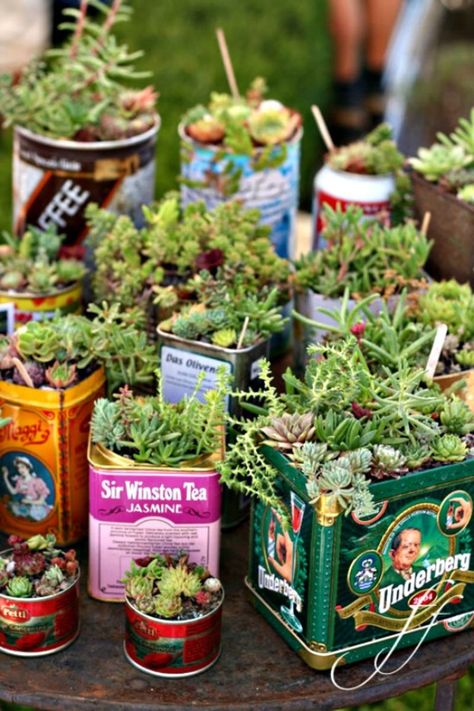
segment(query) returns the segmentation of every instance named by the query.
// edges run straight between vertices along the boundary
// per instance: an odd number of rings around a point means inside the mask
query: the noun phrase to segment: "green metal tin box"
[[[380,652],[417,644],[457,632],[474,625],[474,563],[472,559],[474,478],[474,459],[417,472],[371,485],[378,512],[369,519],[357,519],[354,515],[344,516],[331,496],[323,495],[313,505],[306,494],[306,479],[283,454],[264,445],[265,457],[279,470],[279,489],[291,526],[286,531],[277,512],[259,502],[254,502],[251,519],[250,558],[247,585],[256,608],[312,669],[329,669],[335,664],[348,663],[375,656]]]

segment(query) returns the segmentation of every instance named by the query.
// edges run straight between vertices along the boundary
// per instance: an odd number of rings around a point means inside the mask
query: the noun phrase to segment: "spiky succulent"
[[[436,439],[432,444],[432,456],[435,461],[446,462],[456,462],[464,460],[466,457],[468,452],[468,448],[465,442],[459,437],[453,434],[446,434]]]

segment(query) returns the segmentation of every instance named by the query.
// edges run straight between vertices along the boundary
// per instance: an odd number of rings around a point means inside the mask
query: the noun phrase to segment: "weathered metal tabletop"
[[[79,638],[70,648],[49,657],[30,659],[1,656],[0,675],[0,700],[32,706],[38,709],[138,711],[201,709],[211,710],[236,709],[261,711],[335,709],[384,699],[465,671],[474,661],[474,630],[428,644],[421,648],[403,670],[391,676],[377,677],[356,691],[342,691],[334,687],[327,673],[311,671],[286,645],[247,601],[242,580],[245,574],[247,551],[247,528],[245,524],[223,535],[221,576],[226,590],[223,624],[223,650],[221,658],[213,668],[199,676],[176,680],[163,680],[139,672],[127,662],[122,652],[123,612],[122,605],[92,601],[87,595],[83,578],[82,629]],[[373,673],[373,662],[369,661],[340,669],[337,679],[342,686],[358,685]],[[393,656],[393,669],[408,657],[409,649]]]

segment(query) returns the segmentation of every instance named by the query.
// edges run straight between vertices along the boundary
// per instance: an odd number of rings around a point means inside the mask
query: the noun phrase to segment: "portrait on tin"
[[[17,455],[12,458],[10,466],[4,461],[1,466],[3,482],[10,497],[7,508],[16,516],[36,521],[40,521],[46,518],[52,509],[52,505],[48,502],[48,498],[53,493],[48,486],[42,476],[35,471],[35,467],[30,458],[24,455]]]
[[[406,527],[398,532],[392,539],[388,553],[392,565],[387,569],[383,577],[382,586],[392,584],[397,585],[404,580],[409,580],[413,573],[424,569],[419,565],[414,565],[419,556],[422,539],[421,529],[414,527]]]

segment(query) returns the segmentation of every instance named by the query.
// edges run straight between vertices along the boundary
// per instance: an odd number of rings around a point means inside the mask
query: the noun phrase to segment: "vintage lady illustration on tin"
[[[42,476],[35,471],[35,466],[29,457],[22,455],[16,455],[11,460],[10,465],[3,461],[1,469],[4,484],[11,498],[8,502],[8,507],[14,515],[36,521],[40,521],[46,518],[52,509],[52,505],[47,501],[52,492]]]

